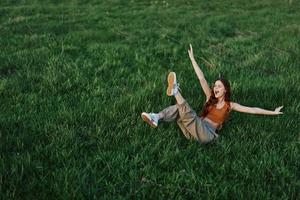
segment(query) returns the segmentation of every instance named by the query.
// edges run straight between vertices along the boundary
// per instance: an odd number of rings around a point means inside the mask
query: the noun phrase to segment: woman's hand
[[[274,114],[282,114],[284,113],[280,111],[283,107],[284,106],[279,106],[281,107],[277,107],[274,111]]]
[[[194,59],[193,50],[191,43],[190,45],[190,49],[188,51],[189,56],[191,61],[195,60]]]

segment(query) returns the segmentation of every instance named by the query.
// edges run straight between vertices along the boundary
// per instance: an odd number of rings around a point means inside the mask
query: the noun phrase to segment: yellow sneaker
[[[176,77],[176,73],[174,72],[170,72],[168,75],[168,82],[167,95],[169,96],[173,96],[177,94],[179,89],[179,84],[177,82]]]

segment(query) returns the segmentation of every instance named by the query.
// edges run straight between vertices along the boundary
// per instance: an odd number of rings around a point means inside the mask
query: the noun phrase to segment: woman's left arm
[[[283,112],[279,111],[284,107],[282,106],[278,107],[273,111],[260,108],[256,107],[249,107],[241,105],[237,103],[231,102],[230,105],[232,110],[240,112],[253,114],[264,115],[274,115],[283,114]]]

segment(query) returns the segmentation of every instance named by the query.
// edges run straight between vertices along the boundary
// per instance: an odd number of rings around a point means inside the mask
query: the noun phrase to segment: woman
[[[227,80],[220,78],[216,80],[212,89],[210,89],[205,78],[194,57],[191,44],[188,53],[191,61],[206,97],[206,101],[201,116],[198,116],[191,108],[182,96],[177,83],[176,74],[173,72],[169,73],[168,78],[168,82],[167,95],[175,97],[177,104],[167,108],[158,113],[147,113],[143,112],[141,116],[143,120],[153,127],[157,127],[160,120],[169,122],[176,120],[183,133],[187,139],[195,139],[204,144],[209,143],[216,139],[219,135],[215,131],[220,130],[232,110],[245,113],[265,115],[274,115],[283,114],[281,110],[283,106],[278,107],[273,111],[263,109],[255,107],[251,107],[243,106],[230,100],[230,85]]]

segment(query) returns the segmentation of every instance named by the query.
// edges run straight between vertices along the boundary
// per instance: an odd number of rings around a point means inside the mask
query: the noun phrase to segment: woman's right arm
[[[191,61],[196,74],[200,82],[202,88],[206,96],[206,101],[208,101],[211,95],[211,91],[206,80],[202,71],[198,65],[194,57],[193,52],[192,46],[190,43],[190,49],[188,51],[189,56]]]

